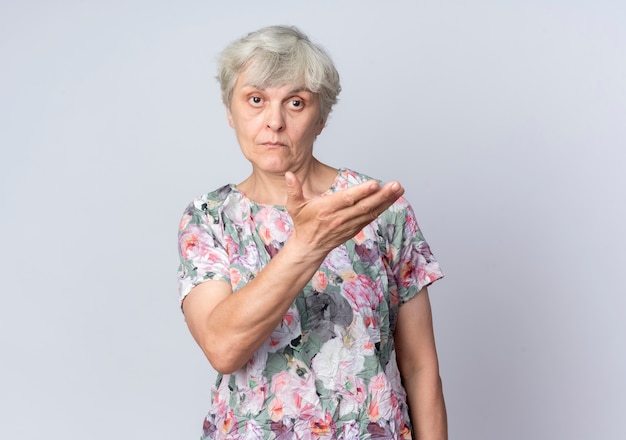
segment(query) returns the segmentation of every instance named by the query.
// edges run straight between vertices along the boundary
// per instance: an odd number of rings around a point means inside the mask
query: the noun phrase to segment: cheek
[[[311,130],[316,134],[314,135],[319,135],[322,131],[325,125],[323,120],[316,117],[314,121],[311,122]]]
[[[238,136],[249,137],[254,138],[258,133],[260,131],[261,125],[257,119],[258,118],[250,118],[240,117],[233,121],[234,122],[233,126]]]

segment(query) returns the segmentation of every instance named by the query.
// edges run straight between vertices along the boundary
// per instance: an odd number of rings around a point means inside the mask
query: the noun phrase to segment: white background
[[[557,1],[276,1],[1,1],[0,12],[0,245],[1,271],[0,342],[0,439],[196,439],[200,434],[214,373],[189,336],[176,300],[176,226],[184,208],[193,197],[228,182],[238,183],[250,171],[226,122],[215,77],[215,56],[229,41],[269,24],[295,24],[328,49],[340,70],[344,91],[316,148],[320,160],[404,184],[425,234],[448,276],[430,289],[453,440],[626,439],[626,281],[626,205],[626,5],[619,0]]]

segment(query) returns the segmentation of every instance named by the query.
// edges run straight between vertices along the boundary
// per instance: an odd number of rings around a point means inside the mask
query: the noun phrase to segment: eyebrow
[[[313,93],[315,93],[310,90],[304,87],[298,87],[287,92],[287,94],[295,94],[303,92]],[[261,91],[265,91],[267,87],[262,87],[262,86],[251,83],[247,83],[242,86],[244,87],[252,87],[256,89]]]

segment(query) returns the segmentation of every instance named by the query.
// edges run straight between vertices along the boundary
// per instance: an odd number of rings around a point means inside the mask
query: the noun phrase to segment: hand
[[[324,255],[353,237],[365,226],[373,221],[403,194],[404,190],[398,182],[390,182],[380,187],[377,181],[371,180],[338,192],[326,196],[308,200],[304,198],[301,183],[293,173],[289,172],[285,174],[287,188],[287,200],[286,207],[294,222],[294,230],[292,237],[307,246],[311,252],[322,251]]]

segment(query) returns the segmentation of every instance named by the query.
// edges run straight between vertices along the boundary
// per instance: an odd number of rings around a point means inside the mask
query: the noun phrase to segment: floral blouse
[[[406,398],[396,361],[393,336],[400,306],[414,296],[421,288],[444,276],[421,233],[410,205],[401,198],[353,238],[329,253],[319,269],[299,295],[269,339],[240,370],[228,375],[219,375],[212,390],[210,411],[204,421],[202,439],[399,439],[412,438]],[[280,250],[292,231],[292,220],[284,207],[264,205],[253,202],[231,184],[196,199],[186,209],[179,226],[179,282],[181,302],[193,287],[206,280],[225,280],[236,291],[246,285]],[[366,176],[347,169],[340,169],[332,186],[323,196],[367,180]]]

